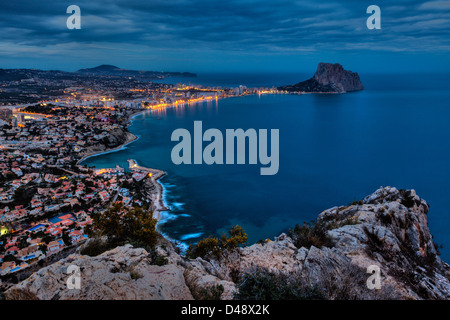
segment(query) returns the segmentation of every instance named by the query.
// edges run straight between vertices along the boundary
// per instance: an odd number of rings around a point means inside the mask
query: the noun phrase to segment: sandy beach
[[[156,169],[139,166],[137,162],[133,159],[129,159],[128,162],[130,170],[134,171],[143,172],[151,174],[151,177],[146,179],[146,188],[148,193],[147,196],[152,201],[153,216],[156,220],[160,221],[161,216],[161,212],[170,210],[167,206],[166,208],[163,198],[163,194],[164,190],[162,186],[158,180],[167,174],[166,172]]]
[[[151,173],[151,177],[146,179],[146,183],[147,195],[151,202],[152,202],[153,216],[159,222],[161,218],[161,212],[171,210],[164,203],[163,197],[164,189],[158,180],[167,174],[166,172],[156,169],[139,166],[135,160],[129,159],[128,161],[130,170]],[[137,140],[137,136],[128,131],[127,132],[126,140],[120,145],[114,148],[107,148],[104,150],[94,150],[86,152],[81,159],[77,161],[78,165],[88,158],[104,154],[121,150],[126,146]],[[137,110],[129,114],[129,119],[126,127],[131,126],[132,118],[149,110]]]

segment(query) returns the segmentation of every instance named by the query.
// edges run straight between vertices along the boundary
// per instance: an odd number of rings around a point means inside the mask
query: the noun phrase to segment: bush
[[[294,240],[294,245],[298,248],[304,247],[308,249],[312,246],[319,248],[326,247],[332,247],[334,244],[332,238],[329,236],[327,231],[328,229],[324,224],[320,222],[316,223],[310,222],[312,223],[304,223],[302,226],[296,225],[293,230],[289,230],[289,236]]]
[[[217,257],[221,256],[222,250],[219,245],[219,239],[209,236],[210,237],[200,240],[196,245],[190,245],[186,254],[188,258],[194,259],[198,257],[204,258],[211,257]]]
[[[194,294],[194,298],[197,300],[221,300],[221,297],[224,291],[224,287],[220,284],[215,284],[217,285],[213,285],[200,289],[199,292]]]
[[[326,298],[325,294],[320,291],[318,287],[312,287],[305,284],[299,277],[294,274],[288,274],[270,272],[264,269],[257,269],[253,272],[243,274],[237,284],[238,291],[235,294],[235,299],[242,300],[325,300]]]
[[[102,240],[98,238],[93,238],[95,239],[90,239],[86,245],[82,248],[80,252],[82,255],[95,256],[96,256],[113,248],[113,245],[110,243]]]
[[[108,242],[115,245],[120,245],[129,242],[137,246],[147,249],[153,249],[161,235],[156,231],[156,226],[157,220],[152,217],[152,213],[144,211],[140,208],[134,208],[130,210],[124,208],[121,203],[116,203],[103,213],[93,216],[93,224],[91,233],[97,236],[105,236],[108,238]]]
[[[185,256],[192,259],[199,257],[206,259],[215,258],[217,259],[221,257],[225,251],[231,251],[240,246],[245,245],[248,239],[247,235],[244,231],[242,227],[236,225],[229,230],[228,235],[224,234],[220,237],[220,239],[210,236],[207,238],[200,240],[196,245],[190,245],[188,250]]]
[[[166,265],[168,264],[168,260],[165,256],[160,254],[155,250],[154,249],[150,251],[150,253],[152,264],[160,266]]]
[[[236,248],[241,245],[243,245],[247,242],[248,238],[248,235],[244,232],[243,228],[238,225],[236,225],[229,230],[229,236],[222,234],[220,241],[219,246],[227,250],[232,250]]]
[[[144,277],[143,276],[142,274],[141,274],[137,271],[133,269],[134,270],[130,270],[129,272],[130,276],[133,280],[137,280]]]
[[[27,289],[26,289],[13,288],[4,294],[5,300],[40,300],[34,293]]]

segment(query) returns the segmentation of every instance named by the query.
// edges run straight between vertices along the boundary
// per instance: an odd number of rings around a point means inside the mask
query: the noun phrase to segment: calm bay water
[[[373,192],[381,186],[413,189],[430,204],[429,225],[437,244],[445,244],[441,252],[444,259],[450,260],[450,208],[447,203],[450,196],[450,83],[448,75],[361,75],[366,90],[360,92],[338,95],[268,95],[239,97],[146,113],[136,116],[129,130],[141,138],[122,150],[89,158],[84,162],[98,168],[119,165],[127,168],[126,159],[136,159],[140,165],[163,169],[169,174],[161,180],[166,190],[166,200],[172,209],[160,225],[162,232],[172,238],[188,244],[211,234],[217,235],[236,224],[242,225],[249,235],[249,243],[276,236],[299,223],[315,219],[320,212],[330,207],[348,204]],[[170,141],[171,133],[178,128],[187,128],[193,136],[193,123],[196,119],[203,121],[203,131],[209,128],[228,129],[280,129],[280,167],[277,176],[263,176],[259,174],[260,165],[173,165],[170,156],[175,142]],[[208,85],[275,86],[298,82],[309,77],[301,75],[259,75],[206,75],[186,81]],[[187,79],[168,79],[173,84]]]

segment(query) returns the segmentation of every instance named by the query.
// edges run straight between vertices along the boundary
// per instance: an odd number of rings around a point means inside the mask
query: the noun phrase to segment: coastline
[[[171,211],[164,201],[164,189],[162,185],[159,180],[167,174],[166,172],[161,170],[145,167],[138,165],[137,161],[133,159],[128,159],[129,169],[132,170],[144,172],[151,174],[151,178],[146,180],[147,197],[151,200],[152,204],[153,213],[153,217],[159,222],[161,219],[161,212],[166,211]]]
[[[122,144],[116,147],[107,149],[102,151],[95,151],[89,152],[85,155],[79,160],[78,160],[76,164],[78,165],[82,162],[89,158],[101,155],[119,151],[124,149],[124,147],[139,139],[139,137],[135,135],[130,132],[128,132],[126,141]]]
[[[144,171],[147,172],[152,173],[152,177],[146,181],[147,196],[152,201],[153,217],[159,222],[161,219],[161,213],[165,211],[170,211],[169,206],[164,201],[164,188],[159,180],[167,174],[165,171],[145,167],[138,165],[137,161],[132,159],[128,160],[130,170]],[[77,165],[89,158],[121,150],[128,145],[138,140],[140,138],[129,131],[127,131],[127,137],[125,141],[117,147],[111,148],[105,150],[89,152],[77,161]],[[135,112],[130,113],[126,127],[128,128],[132,123],[133,118],[150,110],[138,110]],[[134,168],[132,169],[133,164]]]
[[[162,213],[171,211],[170,205],[165,202],[165,189],[159,180],[168,174],[160,169],[149,168],[138,165],[136,160],[132,159],[128,159],[129,169],[131,169],[130,162],[136,164],[137,167],[142,170],[154,173],[150,179],[146,179],[147,198],[152,202],[153,218],[157,220],[156,227],[157,231],[167,240],[173,243],[175,246],[180,247],[183,251],[187,250],[187,246],[178,240],[172,239],[167,235],[166,235],[160,230],[159,225],[162,219]],[[77,161],[77,165],[78,165],[89,158],[123,150],[128,145],[138,140],[140,138],[127,130],[127,138],[123,143],[113,148],[107,148],[104,150],[97,150],[89,152]],[[125,126],[128,129],[132,123],[135,117],[151,110],[147,109],[140,109],[130,112],[128,116],[127,122]],[[172,108],[176,106],[175,103],[164,107],[165,108]],[[217,100],[221,99],[232,98],[234,97],[219,97]],[[195,102],[195,103],[207,101],[206,100]]]
[[[123,150],[125,146],[126,146],[139,139],[140,138],[129,131],[127,131],[127,136],[126,141],[116,147],[112,148],[108,148],[105,150],[93,151],[89,152],[77,161],[76,165],[80,165],[80,163],[91,157],[98,156],[100,155],[118,151]],[[129,114],[129,118],[126,125],[127,129],[132,123],[133,118],[149,110],[138,110]]]

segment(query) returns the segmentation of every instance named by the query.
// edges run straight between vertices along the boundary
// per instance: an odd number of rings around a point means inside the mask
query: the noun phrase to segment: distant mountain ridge
[[[340,64],[324,63],[322,62],[318,64],[316,72],[312,78],[293,85],[289,85],[278,87],[278,90],[293,92],[320,93],[342,93],[363,90],[364,88],[360,80],[358,73],[346,70]]]
[[[75,72],[71,72],[55,70],[22,69],[0,69],[0,81],[19,81],[27,79],[42,78],[50,77],[48,78],[69,79],[78,77],[93,76],[106,76],[129,77],[134,77],[141,80],[150,80],[161,79],[167,77],[196,77],[196,73],[184,72],[173,72],[151,71],[143,71],[122,69],[116,66],[104,64],[93,68],[87,68],[81,69]]]
[[[111,71],[124,70],[112,65],[104,65],[106,64],[91,68],[86,68],[78,70],[77,72],[87,72],[104,71]]]
[[[171,72],[149,71],[143,71],[123,69],[113,65],[104,65],[106,64],[91,68],[81,69],[76,72],[81,73],[101,75],[120,76],[127,76],[145,78],[153,78],[176,77],[196,77],[197,75],[193,73],[185,72]]]

